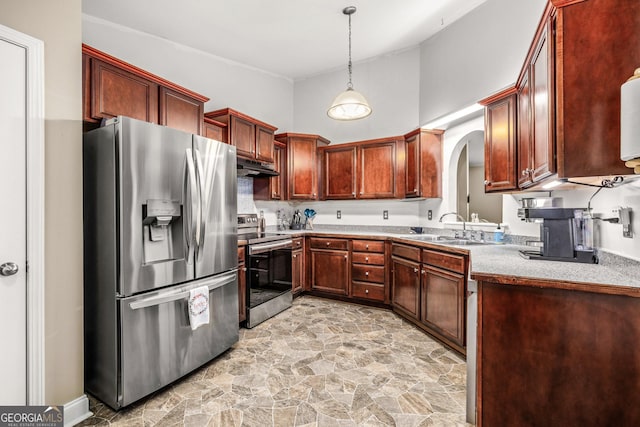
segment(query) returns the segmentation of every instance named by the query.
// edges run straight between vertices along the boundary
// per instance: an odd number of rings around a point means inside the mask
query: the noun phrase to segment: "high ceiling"
[[[345,67],[348,57],[348,17],[341,12],[345,6],[357,6],[357,11],[352,17],[352,56],[354,62],[372,58],[417,45],[487,0],[206,0],[111,0],[107,2],[96,0],[82,0],[83,13],[247,65],[296,80]]]

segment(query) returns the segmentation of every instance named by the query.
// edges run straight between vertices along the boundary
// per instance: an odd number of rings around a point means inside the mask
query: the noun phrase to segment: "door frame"
[[[44,249],[45,233],[44,215],[45,211],[44,198],[45,194],[44,179],[44,121],[45,115],[44,100],[45,96],[44,65],[44,45],[42,41],[4,26],[0,24],[0,39],[25,49],[27,74],[26,79],[26,179],[27,185],[26,194],[27,256],[26,275],[27,297],[26,301],[27,331],[27,405],[43,405],[45,396],[45,348],[44,341],[45,253]]]

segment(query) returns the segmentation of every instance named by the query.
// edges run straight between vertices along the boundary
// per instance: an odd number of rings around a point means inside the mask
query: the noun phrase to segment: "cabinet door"
[[[532,162],[531,158],[532,146],[531,123],[532,125],[531,104],[531,92],[529,74],[528,67],[524,72],[520,83],[518,87],[517,98],[517,109],[518,113],[517,118],[518,175],[518,187],[525,188],[533,184],[531,170]]]
[[[420,264],[416,262],[393,256],[392,259],[392,303],[393,307],[399,309],[408,316],[418,320],[420,315]]]
[[[288,138],[288,156],[289,172],[287,176],[288,186],[288,199],[293,200],[299,199],[306,200],[313,200],[317,199],[317,173],[316,152],[316,145],[315,140],[295,137]]]
[[[517,188],[516,169],[516,147],[515,143],[516,122],[515,111],[516,100],[515,93],[497,100],[486,106],[485,111],[485,192],[512,190]]]
[[[536,183],[555,172],[555,138],[553,114],[555,110],[553,102],[554,96],[552,70],[552,60],[550,56],[553,49],[550,43],[550,28],[551,24],[549,21],[547,30],[542,34],[532,60],[530,68],[530,86],[532,91],[531,98],[533,124],[532,149],[531,154],[532,158],[531,169],[532,181]]]
[[[311,262],[311,289],[318,291],[342,295],[348,295],[349,291],[348,287],[349,281],[349,268],[350,263],[349,258],[348,251],[330,251],[310,250]]]
[[[203,130],[202,135],[208,138],[223,142],[226,142],[226,129],[209,121],[205,119],[203,125]]]
[[[120,115],[126,116],[136,119],[153,123],[158,123],[158,88],[157,84],[132,73],[93,58],[90,60],[92,80],[90,93],[91,97],[91,115],[93,119],[111,118]]]
[[[236,146],[237,150],[237,155],[246,158],[255,159],[255,148],[256,144],[255,135],[255,124],[241,118],[234,116],[230,116],[230,143]]]
[[[325,149],[323,152],[324,159],[323,178],[324,199],[356,199],[356,147],[353,147]]]
[[[420,135],[419,154],[420,152],[419,172],[418,174],[420,183],[418,193],[420,197],[431,198],[442,197],[442,131],[422,131]]]
[[[159,124],[190,133],[199,135],[202,129],[204,104],[203,103],[185,95],[164,87],[160,87],[159,96],[160,94],[159,111]]]
[[[464,275],[443,270],[429,266],[425,266],[422,271],[424,277],[422,282],[421,297],[421,315],[420,320],[425,324],[461,346],[465,346],[465,331],[464,324],[466,317],[465,309],[464,280]]]
[[[274,132],[261,126],[256,126],[255,133],[256,159],[264,162],[273,163],[274,161]]]
[[[419,135],[417,134],[405,139],[405,150],[406,154],[405,161],[405,197],[418,197],[419,193],[419,178],[420,174],[419,155]]]
[[[396,144],[394,140],[389,142],[366,144],[359,147],[359,168],[358,172],[359,176],[359,191],[358,198],[364,199],[381,198],[391,198],[395,197],[396,183]]]
[[[292,293],[296,294],[302,291],[304,282],[303,273],[303,250],[292,250]]]

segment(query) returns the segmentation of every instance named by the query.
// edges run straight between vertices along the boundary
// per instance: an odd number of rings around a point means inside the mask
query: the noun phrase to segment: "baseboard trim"
[[[75,425],[88,418],[93,415],[89,410],[89,401],[86,395],[83,395],[69,402],[64,405],[64,423],[65,427],[70,427]]]

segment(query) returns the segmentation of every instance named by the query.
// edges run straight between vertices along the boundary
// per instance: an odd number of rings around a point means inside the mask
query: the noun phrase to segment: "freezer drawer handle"
[[[190,290],[195,286],[190,286],[187,288],[181,288],[175,291],[146,298],[130,303],[129,306],[133,310],[150,307],[166,303],[189,298]],[[215,279],[209,285],[209,291],[216,289],[233,282],[237,279],[237,274],[235,271]]]

